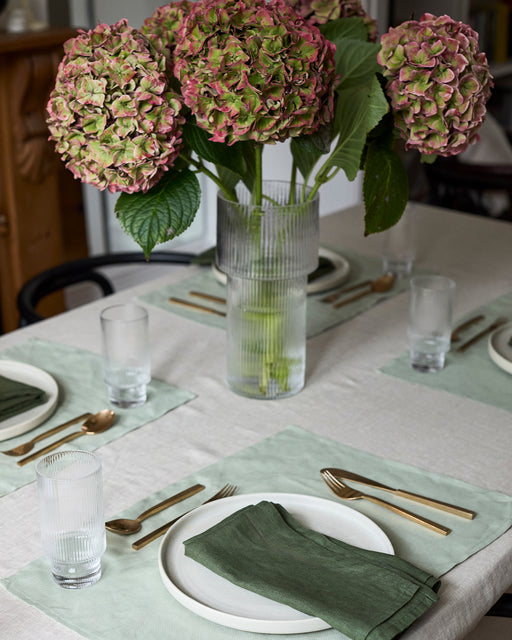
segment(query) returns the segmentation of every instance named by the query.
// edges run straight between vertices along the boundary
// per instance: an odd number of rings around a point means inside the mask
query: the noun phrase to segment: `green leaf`
[[[348,18],[340,18],[336,20],[332,20],[322,25],[318,25],[318,27],[324,37],[336,44],[336,41],[342,38],[350,38],[367,42],[367,31],[364,23],[363,18],[355,16]]]
[[[191,224],[199,207],[201,195],[200,185],[195,174],[187,168],[179,171],[171,170],[165,173],[160,182],[145,193],[122,193],[116,203],[115,210],[119,221],[124,231],[139,244],[147,258],[156,244],[168,241],[184,232]]]
[[[293,159],[304,180],[306,184],[313,169],[322,154],[311,141],[308,141],[306,136],[304,137],[292,138],[290,146]]]
[[[377,55],[381,46],[375,43],[363,42],[349,38],[343,38],[336,42],[336,52],[335,56],[336,64],[336,70],[340,77],[338,86],[338,90],[342,90],[354,86],[359,86],[368,82],[370,78],[376,74],[381,68],[377,61]]]
[[[240,144],[236,144],[229,146],[225,143],[213,142],[209,140],[210,134],[195,124],[187,122],[183,129],[185,140],[192,150],[196,152],[199,157],[208,162],[225,167],[236,173],[242,177],[245,175],[245,162],[243,150]]]
[[[407,172],[399,156],[390,148],[378,143],[373,143],[369,146],[366,160],[363,184],[363,195],[366,213],[365,218],[365,235],[382,231],[389,228],[398,222],[405,208],[408,198],[409,189]]]
[[[377,78],[373,76],[365,87],[351,87],[339,92],[336,116],[336,128],[339,133],[337,144],[325,167],[326,170],[336,167],[342,168],[349,180],[354,180],[360,168],[360,160],[366,143],[367,135],[376,125],[388,111],[388,105]]]

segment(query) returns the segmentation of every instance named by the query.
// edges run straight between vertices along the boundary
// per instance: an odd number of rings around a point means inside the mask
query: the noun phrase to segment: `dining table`
[[[143,533],[201,503],[228,482],[237,486],[237,494],[279,491],[320,497],[358,510],[378,524],[393,543],[400,527],[407,527],[411,558],[427,549],[431,535],[437,546],[450,543],[450,535],[445,538],[363,501],[344,502],[332,494],[319,475],[322,467],[344,467],[348,461],[371,460],[376,469],[410,470],[403,483],[421,472],[440,482],[446,477],[470,497],[473,487],[482,505],[502,499],[503,515],[497,506],[495,534],[488,536],[484,512],[460,526],[456,518],[428,509],[429,518],[456,527],[482,526],[482,541],[446,567],[433,565],[442,578],[438,601],[403,633],[404,640],[463,639],[512,583],[512,536],[510,510],[512,499],[512,407],[505,394],[491,393],[494,386],[473,370],[473,386],[464,387],[466,367],[478,367],[477,350],[492,376],[494,366],[501,385],[512,399],[512,377],[487,357],[487,336],[464,354],[448,353],[445,387],[443,373],[409,373],[407,331],[409,297],[407,280],[391,295],[370,294],[357,312],[312,332],[307,341],[306,383],[297,395],[275,400],[258,400],[235,394],[226,384],[226,331],[220,324],[164,304],[170,290],[209,271],[202,263],[170,268],[164,275],[0,336],[0,358],[14,359],[27,342],[83,350],[98,357],[101,353],[100,311],[108,305],[129,302],[145,305],[149,313],[152,377],[189,395],[95,449],[102,462],[106,519],[143,510],[155,495],[164,499],[172,486],[181,490],[199,480],[207,487],[195,497],[144,523]],[[37,595],[31,592],[32,575],[26,569],[42,558],[35,470],[32,466],[21,486],[14,485],[0,497],[0,636],[8,640],[69,640],[105,638],[233,638],[242,639],[266,636],[206,620],[176,600],[160,579],[156,556],[162,537],[137,552],[132,549],[130,539],[107,532],[107,553],[111,553],[100,582],[85,590],[63,591],[43,572]],[[512,223],[417,203],[417,249],[414,271],[444,275],[455,280],[454,325],[491,305],[479,331],[494,319],[495,304],[512,293]],[[364,236],[364,207],[359,204],[320,218],[320,242],[348,257],[349,266],[367,258],[376,278],[381,272],[379,234]],[[152,580],[147,599],[128,605],[130,590],[120,571],[139,564]],[[108,611],[93,610],[94,597],[103,582],[116,592]],[[291,633],[289,638],[345,638],[342,633],[328,629],[309,633]],[[168,606],[169,623],[146,635],[145,621],[158,618]],[[79,380],[89,361],[77,359],[74,374]],[[73,442],[77,448],[94,440],[86,436]],[[409,510],[417,510],[418,504],[402,502]],[[347,283],[360,277],[353,269]],[[74,617],[82,602],[81,622]],[[161,303],[155,303],[158,292],[165,292]],[[268,453],[274,463],[262,460]],[[92,626],[82,622],[88,615]]]

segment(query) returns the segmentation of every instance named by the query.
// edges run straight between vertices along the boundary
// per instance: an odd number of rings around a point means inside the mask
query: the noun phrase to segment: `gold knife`
[[[376,481],[364,477],[354,473],[337,468],[328,468],[331,474],[340,478],[343,480],[352,481],[389,492],[393,493],[398,496],[418,502],[467,519],[472,519],[476,516],[475,512],[461,507],[399,489],[395,489]]]

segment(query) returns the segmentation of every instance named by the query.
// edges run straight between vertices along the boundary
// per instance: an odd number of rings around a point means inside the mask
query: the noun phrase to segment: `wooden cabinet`
[[[63,261],[87,256],[87,250],[81,186],[65,168],[48,139],[45,110],[49,94],[54,85],[56,71],[63,54],[62,45],[67,39],[76,35],[76,31],[69,29],[49,29],[41,32],[17,35],[0,34],[0,289],[1,331],[6,332],[18,327],[16,296],[23,283],[34,275]],[[42,308],[47,315],[63,311],[62,298],[55,293]]]

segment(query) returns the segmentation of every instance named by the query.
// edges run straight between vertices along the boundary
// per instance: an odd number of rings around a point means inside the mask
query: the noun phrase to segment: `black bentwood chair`
[[[68,286],[80,283],[89,282],[94,283],[99,286],[104,297],[114,293],[114,286],[109,278],[96,269],[111,265],[125,265],[139,263],[157,263],[190,264],[195,257],[195,254],[175,252],[153,252],[147,261],[142,252],[123,252],[89,257],[61,264],[38,274],[27,281],[20,290],[17,297],[17,305],[20,316],[19,326],[24,326],[35,323],[45,318],[36,310],[37,304],[45,297]]]
[[[425,164],[424,168],[430,187],[429,203],[435,205],[484,216],[493,217],[502,220],[512,221],[512,165],[506,164],[474,164],[464,163],[453,157],[439,158],[431,165]],[[493,212],[489,206],[493,194],[500,194],[506,204],[497,212]]]

